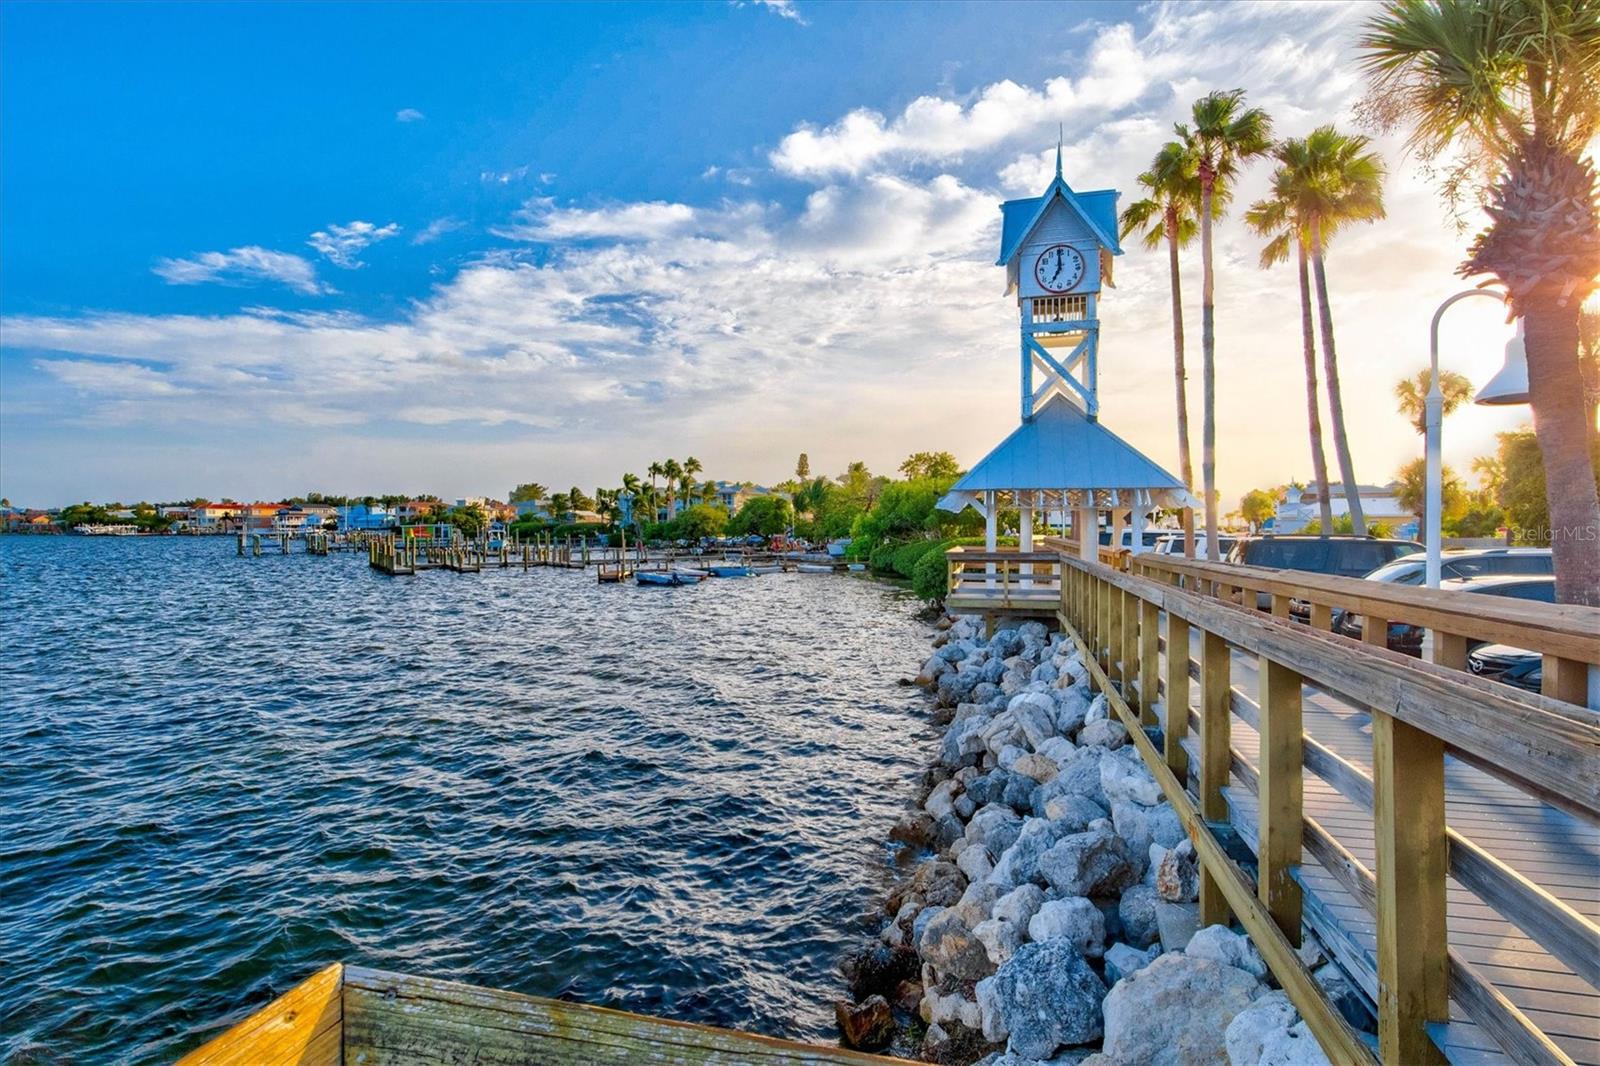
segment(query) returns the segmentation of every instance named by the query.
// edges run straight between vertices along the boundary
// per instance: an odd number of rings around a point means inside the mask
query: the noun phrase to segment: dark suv
[[[1548,574],[1509,574],[1457,580],[1441,581],[1440,590],[1520,599],[1546,603],[1555,603],[1555,577]],[[1388,647],[1419,657],[1425,628],[1391,622],[1388,634]],[[1345,611],[1335,623],[1334,631],[1358,641],[1363,635],[1364,618],[1358,614]],[[1482,646],[1484,641],[1469,642],[1469,651]]]
[[[1242,541],[1230,554],[1228,562],[1261,567],[1301,571],[1338,576],[1359,578],[1402,557],[1423,549],[1416,541],[1353,536],[1269,535]],[[1271,610],[1271,596],[1260,592],[1256,606],[1263,610]]]

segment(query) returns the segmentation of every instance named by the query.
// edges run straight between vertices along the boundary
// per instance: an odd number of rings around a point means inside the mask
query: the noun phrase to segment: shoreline
[[[1036,621],[1004,623],[986,640],[976,616],[938,618],[932,650],[914,682],[926,691],[930,723],[942,731],[912,802],[888,833],[901,871],[883,902],[878,935],[841,962],[846,994],[834,1004],[842,1045],[909,1059],[958,1066],[1085,1066],[1314,1064],[1328,1061],[1246,936],[1223,926],[1198,927],[1199,870],[1182,825],[1089,677],[1073,642]],[[1355,1027],[1373,1027],[1360,996],[1307,929],[1299,955]]]

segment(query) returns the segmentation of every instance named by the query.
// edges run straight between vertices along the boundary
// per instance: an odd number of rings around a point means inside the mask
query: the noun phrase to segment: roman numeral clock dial
[[[1052,293],[1066,293],[1076,287],[1084,276],[1086,263],[1083,255],[1073,246],[1065,244],[1056,244],[1045,249],[1037,258],[1034,269],[1036,283],[1045,291]]]

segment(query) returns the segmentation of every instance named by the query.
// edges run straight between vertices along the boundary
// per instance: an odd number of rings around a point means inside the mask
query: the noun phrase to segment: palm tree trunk
[[[1219,537],[1215,473],[1215,382],[1214,289],[1212,247],[1212,217],[1213,177],[1202,172],[1201,183],[1202,322],[1203,386],[1203,422],[1202,469],[1207,559],[1212,562],[1219,561]]]
[[[1525,303],[1525,339],[1535,434],[1542,453],[1558,601],[1600,607],[1600,501],[1585,414],[1581,373],[1576,355],[1578,346],[1578,308],[1575,300],[1561,306],[1553,296]]]
[[[1365,537],[1367,530],[1359,494],[1359,485],[1355,478],[1344,419],[1330,306],[1327,288],[1324,259],[1319,226],[1314,223],[1311,227],[1311,254],[1320,314],[1324,365],[1335,449],[1354,534]]]
[[[1326,534],[1333,532],[1333,520],[1326,461],[1319,410],[1314,333],[1307,255],[1304,243],[1297,238],[1298,268],[1303,354],[1306,384],[1308,424],[1314,477],[1319,499],[1320,528]]]
[[[1192,458],[1190,453],[1186,389],[1186,376],[1179,259],[1175,221],[1169,216],[1167,231],[1172,308],[1177,427],[1180,473],[1186,488],[1193,488]]]

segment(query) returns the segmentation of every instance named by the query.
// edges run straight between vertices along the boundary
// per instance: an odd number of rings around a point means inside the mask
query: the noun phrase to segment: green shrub
[[[892,560],[895,552],[901,545],[895,542],[883,542],[872,548],[868,557],[870,567],[875,571],[892,571]]]
[[[938,542],[931,540],[917,540],[901,546],[892,554],[891,565],[895,572],[908,579],[913,577],[915,566],[927,553],[937,547]]]
[[[947,568],[945,553],[954,542],[946,540],[932,543],[932,548],[925,552],[912,568],[912,589],[920,598],[931,601],[942,601],[947,591]]]

